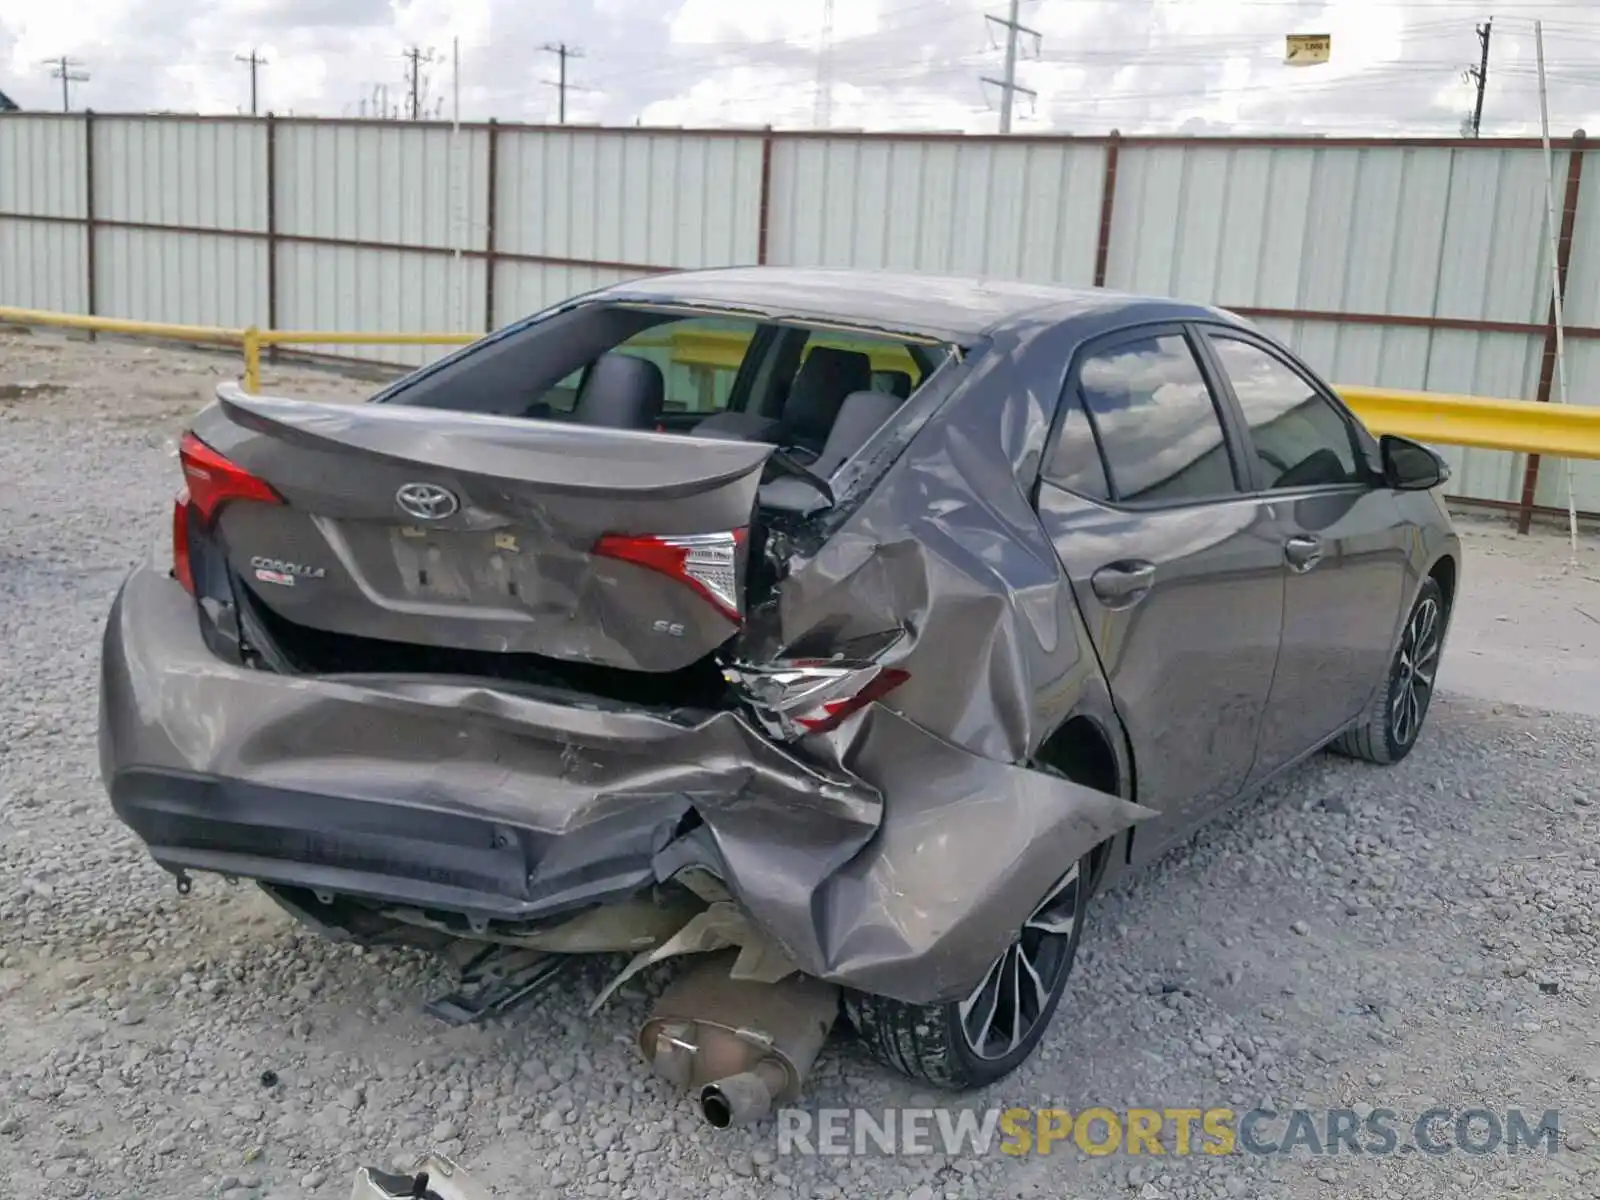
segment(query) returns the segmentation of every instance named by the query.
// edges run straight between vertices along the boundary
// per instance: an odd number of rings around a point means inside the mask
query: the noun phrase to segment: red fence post
[[[1120,132],[1113,129],[1107,141],[1099,223],[1093,281],[1093,287],[1105,288],[1108,270],[1121,142]]]
[[[266,329],[278,329],[278,256],[277,201],[277,125],[274,113],[269,111],[265,118],[266,247],[267,314]],[[277,344],[269,344],[267,351],[270,360],[277,360]]]
[[[769,253],[769,237],[773,148],[773,129],[769,125],[763,134],[761,154],[760,186],[758,202],[758,222],[757,265],[767,265]]]
[[[94,162],[95,158],[94,133],[94,111],[86,108],[84,115],[84,134],[85,148],[84,171],[85,199],[85,250],[86,284],[85,301],[88,316],[98,315],[97,298],[97,241]],[[91,330],[88,339],[95,340],[95,332]]]
[[[496,119],[491,117],[488,123],[487,139],[485,222],[485,332],[491,332],[496,328],[495,313],[496,237],[499,127]]]

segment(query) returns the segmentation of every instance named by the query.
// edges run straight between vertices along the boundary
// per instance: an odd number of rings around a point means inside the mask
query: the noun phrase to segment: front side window
[[[1271,491],[1363,482],[1350,426],[1339,411],[1303,376],[1277,356],[1251,342],[1220,334],[1207,334],[1247,423],[1261,473]]]
[[[1121,342],[1082,361],[1076,384],[1082,403],[1092,419],[1105,462],[1114,499],[1125,504],[1165,504],[1218,498],[1237,493],[1233,467],[1215,402],[1190,345],[1181,334],[1172,333]]]

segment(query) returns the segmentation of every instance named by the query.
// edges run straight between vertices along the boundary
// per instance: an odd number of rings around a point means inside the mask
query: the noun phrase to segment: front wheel
[[[844,1011],[868,1053],[893,1069],[942,1088],[962,1090],[987,1086],[1009,1074],[1031,1055],[1043,1037],[1062,996],[1077,953],[1095,873],[1091,856],[1086,856],[1070,869],[1026,920],[1013,943],[998,957],[972,992],[962,1000],[940,1005],[916,1005],[858,992],[845,992]]]
[[[1415,745],[1431,703],[1448,615],[1443,594],[1436,579],[1425,580],[1409,615],[1388,676],[1360,723],[1336,739],[1330,746],[1339,754],[1382,765],[1394,764],[1407,756]]]

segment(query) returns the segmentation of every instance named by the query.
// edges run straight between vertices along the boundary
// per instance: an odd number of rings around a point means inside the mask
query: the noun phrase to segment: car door
[[[1180,326],[1157,326],[1114,335],[1084,347],[1069,372],[1042,472],[1036,507],[1077,596],[1133,750],[1139,802],[1161,812],[1137,839],[1137,858],[1146,858],[1190,828],[1216,804],[1238,794],[1247,779],[1279,649],[1284,581],[1281,540],[1263,501],[1242,487],[1242,443],[1222,415],[1193,337]]]
[[[1409,543],[1395,495],[1385,487],[1372,459],[1376,446],[1316,376],[1281,349],[1240,329],[1205,326],[1201,337],[1246,431],[1252,480],[1280,549],[1285,580],[1282,648],[1262,728],[1253,779],[1259,779],[1325,742],[1361,712],[1386,675],[1403,599]]]

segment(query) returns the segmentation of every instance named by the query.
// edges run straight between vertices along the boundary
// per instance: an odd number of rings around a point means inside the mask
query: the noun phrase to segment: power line
[[[541,49],[558,56],[558,80],[544,82],[549,86],[555,86],[558,90],[558,121],[562,124],[566,124],[566,102],[569,85],[567,75],[567,62],[569,58],[583,58],[583,51],[561,43],[547,44]]]
[[[62,112],[70,111],[70,84],[76,82],[87,82],[91,78],[87,72],[73,69],[84,65],[78,60],[63,55],[56,58],[43,61],[52,65],[51,78],[61,80],[62,98]]]
[[[1009,17],[1003,20],[993,15],[986,15],[986,20],[1006,29],[1005,75],[1003,81],[986,76],[981,81],[1000,87],[1002,95],[999,132],[1011,133],[1015,94],[1020,92],[1036,100],[1037,92],[1019,85],[1016,80],[1019,35],[1026,33],[1035,39],[1036,51],[1043,39],[1036,30],[1020,25],[1020,0],[1010,0]]]
[[[249,55],[235,55],[235,61],[248,65],[250,74],[250,112],[252,116],[257,115],[257,79],[259,67],[267,65],[267,60],[259,56],[253,48]]]
[[[1481,58],[1478,68],[1469,68],[1466,74],[1469,81],[1474,81],[1476,88],[1476,99],[1469,125],[1470,137],[1479,138],[1488,75],[1490,44],[1492,33],[1493,17],[1476,27],[1476,33],[1481,46]]]

